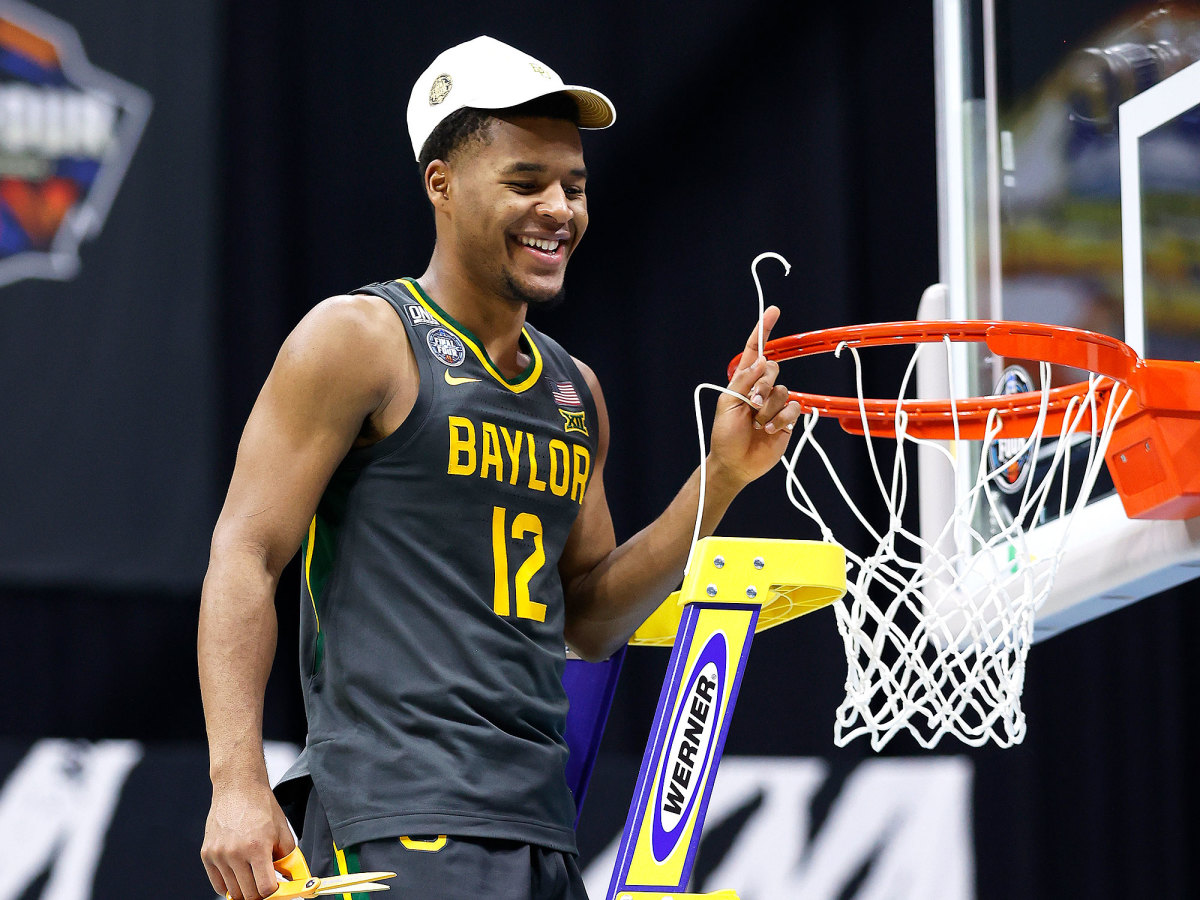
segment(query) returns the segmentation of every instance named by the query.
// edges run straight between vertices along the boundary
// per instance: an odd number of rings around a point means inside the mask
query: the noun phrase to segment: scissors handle
[[[273,865],[276,871],[293,881],[306,882],[312,877],[301,849],[297,846],[281,859],[274,861]]]
[[[281,859],[272,861],[276,872],[289,880],[280,883],[275,892],[270,895],[270,900],[285,900],[296,897],[313,896],[309,891],[317,886],[318,880],[313,878],[299,845]],[[230,895],[228,891],[225,896],[229,900]]]

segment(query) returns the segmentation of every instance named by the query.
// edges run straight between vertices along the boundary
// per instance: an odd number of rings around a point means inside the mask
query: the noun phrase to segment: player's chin
[[[564,288],[560,287],[558,291],[550,295],[544,295],[529,303],[530,308],[544,311],[548,311],[560,307],[565,301],[566,297]]]
[[[518,278],[508,272],[505,277],[507,290],[511,298],[538,309],[552,309],[562,304],[565,300],[565,283],[561,273],[557,277],[545,278]]]
[[[540,309],[551,309],[560,306],[565,300],[565,287],[560,283],[556,290],[540,292],[530,298],[530,306]]]

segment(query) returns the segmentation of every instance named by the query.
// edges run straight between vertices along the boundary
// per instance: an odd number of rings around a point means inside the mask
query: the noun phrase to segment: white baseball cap
[[[565,84],[557,73],[536,59],[494,38],[481,36],[450,48],[439,54],[414,84],[407,111],[407,121],[415,157],[419,159],[422,147],[436,126],[449,115],[465,107],[481,109],[505,109],[545,95],[562,92],[575,101],[579,111],[579,128],[600,129],[610,126],[616,119],[615,107],[602,93],[586,87]]]

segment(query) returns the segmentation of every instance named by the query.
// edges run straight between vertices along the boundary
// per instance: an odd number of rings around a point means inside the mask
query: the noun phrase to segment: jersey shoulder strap
[[[436,324],[425,309],[407,289],[403,280],[397,280],[372,283],[361,287],[351,292],[353,294],[370,294],[386,300],[396,311],[406,325],[425,324]]]
[[[429,354],[416,352],[423,339],[414,326],[422,321],[421,316],[428,314],[408,291],[401,280],[372,283],[353,290],[350,294],[368,294],[385,300],[393,307],[405,329],[409,344],[413,348],[420,375],[418,394],[412,410],[397,430],[376,443],[349,451],[345,462],[354,465],[360,465],[372,459],[394,451],[408,442],[424,424],[432,408],[434,397],[433,383],[435,374],[430,363]]]

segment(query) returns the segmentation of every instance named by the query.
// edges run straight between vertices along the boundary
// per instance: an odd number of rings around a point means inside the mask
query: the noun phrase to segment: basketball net
[[[1112,390],[1113,381],[1093,375],[1080,395],[1068,400],[1057,429],[1047,433],[1049,392],[1040,392],[1040,410],[1026,437],[1002,437],[1002,414],[994,408],[986,416],[982,441],[967,441],[958,430],[958,403],[950,396],[954,441],[916,437],[903,401],[920,355],[938,345],[915,344],[891,423],[871,423],[863,394],[863,371],[859,350],[842,344],[833,352],[840,357],[847,349],[855,367],[861,426],[872,478],[868,484],[880,513],[869,517],[849,494],[817,434],[822,417],[816,410],[806,413],[795,446],[784,459],[788,499],[832,541],[835,536],[809,490],[815,461],[824,468],[849,513],[866,530],[875,552],[861,556],[848,547],[848,595],[834,607],[847,658],[846,696],[836,715],[835,742],[839,747],[864,734],[876,750],[905,729],[927,749],[949,734],[970,745],[1020,743],[1027,729],[1020,701],[1036,613],[1051,590],[1075,513],[1087,503],[1128,392]],[[910,445],[930,451],[943,465],[932,470],[923,458],[922,477],[946,478],[957,487],[952,510],[932,541],[905,526],[915,488],[910,482]],[[1057,516],[1059,541],[1050,552],[1031,546],[1026,528],[1044,521],[1048,510]],[[1014,511],[996,487],[1023,460],[1026,468]],[[947,338],[945,349],[949,385],[958,383]],[[1050,384],[1050,365],[1041,363],[1041,384]]]
[[[1125,344],[1102,335],[1054,326],[978,321],[900,322],[817,331],[765,342],[761,324],[765,301],[756,266],[769,257],[791,268],[778,253],[762,253],[750,264],[759,302],[758,354],[779,360],[820,353],[850,358],[855,369],[856,399],[790,392],[804,410],[793,449],[783,457],[788,501],[818,528],[822,540],[845,546],[848,592],[833,605],[847,660],[846,695],[835,716],[834,741],[839,747],[865,735],[877,751],[903,730],[929,749],[948,734],[973,747],[993,742],[1004,748],[1023,741],[1027,726],[1020,702],[1036,614],[1051,591],[1077,512],[1087,505],[1111,439],[1129,402],[1142,403],[1130,386],[1132,366],[1146,367]],[[1045,353],[1052,361],[1078,368],[1089,362],[1108,372],[1068,386],[976,397],[955,397],[954,386],[965,382],[966,354],[952,352],[952,342],[986,342],[994,355],[1030,359]],[[896,401],[866,399],[860,348],[912,345]],[[870,471],[866,497],[856,502],[821,439],[838,429],[863,438]],[[911,528],[918,496],[909,468],[919,454],[922,476],[954,485],[953,499],[940,522],[922,522],[923,537]],[[944,366],[948,398],[934,401],[908,397],[922,354],[932,355],[923,365]],[[701,460],[700,496],[688,569],[695,553],[704,501],[705,442],[700,397],[704,389],[748,399],[720,385],[701,384],[694,396]],[[846,513],[867,533],[864,541],[839,540],[829,522],[846,523]],[[1154,377],[1179,380],[1178,363],[1154,364],[1167,369]],[[829,477],[833,492],[813,489],[820,468]],[[1051,385],[1051,362],[1039,363],[1040,385]],[[1200,380],[1193,398],[1182,409],[1200,403]],[[1180,514],[1200,515],[1199,504]]]

